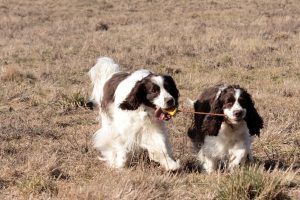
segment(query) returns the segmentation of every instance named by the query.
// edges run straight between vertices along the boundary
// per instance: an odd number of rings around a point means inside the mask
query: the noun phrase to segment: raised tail
[[[97,59],[97,63],[92,67],[88,73],[92,82],[93,88],[92,95],[91,93],[90,101],[96,106],[100,105],[101,99],[102,101],[103,92],[103,88],[106,81],[115,73],[119,72],[121,70],[120,69],[119,65],[114,62],[112,58],[106,57],[102,57]]]

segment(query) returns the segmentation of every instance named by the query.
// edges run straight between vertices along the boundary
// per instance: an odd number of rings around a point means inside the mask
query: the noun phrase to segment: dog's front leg
[[[166,170],[171,171],[179,170],[180,166],[179,160],[177,161],[173,160],[172,152],[168,138],[167,133],[163,132],[147,132],[142,135],[141,147],[148,150],[149,155],[150,159],[160,163]]]
[[[247,153],[246,149],[232,149],[230,153],[229,168],[230,171],[233,171],[234,168],[240,165],[245,163],[247,157]]]

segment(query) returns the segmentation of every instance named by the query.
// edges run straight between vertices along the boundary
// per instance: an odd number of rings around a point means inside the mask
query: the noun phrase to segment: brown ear
[[[119,106],[122,110],[135,110],[140,106],[143,101],[143,99],[145,95],[145,89],[144,85],[142,81],[138,81],[140,82],[137,82],[131,91],[126,98]]]
[[[202,130],[205,135],[216,136],[217,136],[222,123],[224,119],[224,117],[220,116],[210,116],[208,115],[204,118],[203,123]],[[213,113],[223,114],[223,110],[221,101],[218,99],[212,103],[210,112]]]
[[[251,95],[247,92],[245,92],[245,96],[247,100],[246,111],[247,112],[246,115],[245,120],[247,124],[249,131],[249,132],[251,136],[255,135],[259,136],[260,134],[260,129],[264,128],[263,127],[263,120],[259,114],[258,113],[254,106],[254,102],[251,97]]]
[[[202,139],[204,139],[204,135],[202,134],[202,130],[201,130],[203,123],[203,121],[205,117],[205,115],[202,115],[194,114],[194,119],[191,126],[188,130],[188,135],[193,141],[199,135],[203,136]],[[209,112],[210,110],[209,103],[208,101],[204,101],[198,100],[194,102],[194,108],[195,112]]]
[[[204,134],[202,131],[202,126],[205,115],[200,115],[194,114],[194,119],[187,133],[193,144],[194,150],[198,152],[200,150],[201,146],[204,142],[205,135]],[[197,111],[202,112],[209,112],[209,105],[208,101],[204,101],[198,100],[195,102],[194,103],[194,109],[197,113]]]

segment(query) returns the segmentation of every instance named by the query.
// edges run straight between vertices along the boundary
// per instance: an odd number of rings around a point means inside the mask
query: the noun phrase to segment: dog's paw
[[[168,162],[167,167],[166,165],[166,170],[169,171],[175,171],[180,169],[181,165],[180,164],[180,160],[178,160],[176,161]]]

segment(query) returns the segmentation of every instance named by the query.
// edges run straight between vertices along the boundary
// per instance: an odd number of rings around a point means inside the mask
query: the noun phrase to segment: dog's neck
[[[242,120],[237,123],[232,123],[229,119],[225,118],[224,121],[224,125],[225,125],[233,131],[237,130],[244,126],[245,122],[246,121]]]

